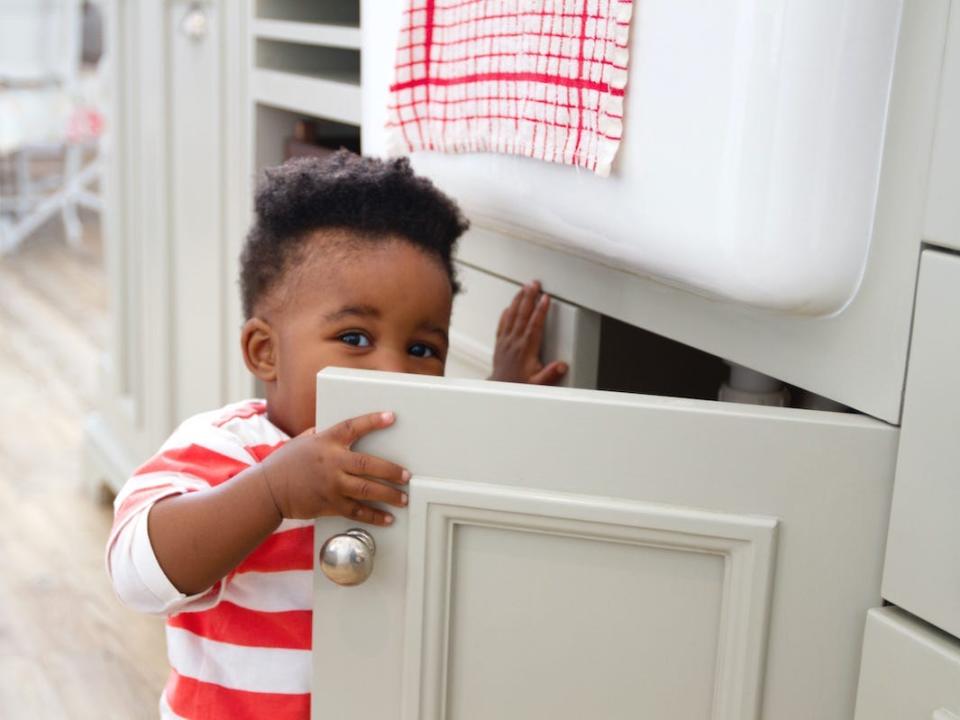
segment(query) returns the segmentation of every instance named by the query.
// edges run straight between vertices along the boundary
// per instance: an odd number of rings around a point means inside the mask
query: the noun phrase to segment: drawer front
[[[450,347],[447,360],[446,376],[473,379],[487,378],[491,374],[497,327],[501,313],[510,303],[521,286],[515,283],[458,262],[458,275],[463,291],[455,300],[450,332]],[[600,315],[554,298],[547,320],[542,356],[547,361],[556,359],[567,362],[570,368],[561,385],[584,388],[595,388],[599,349]]]
[[[960,319],[960,257],[944,252],[927,249],[922,255],[912,341],[908,369],[900,445],[883,584],[883,598],[953,635],[960,636],[960,506]]]
[[[960,205],[957,201],[957,189],[960,185],[960,9],[955,1],[950,13],[947,44],[941,81],[936,133],[931,164],[924,232],[924,238],[930,242],[960,249]]]
[[[866,626],[855,720],[960,720],[960,641],[926,625],[897,608],[888,607],[869,611]]]

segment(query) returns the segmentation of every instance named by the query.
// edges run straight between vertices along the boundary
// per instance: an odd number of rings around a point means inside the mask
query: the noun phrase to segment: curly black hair
[[[359,241],[384,241],[401,238],[437,258],[448,274],[454,295],[460,290],[451,256],[457,240],[470,226],[454,201],[444,194],[429,179],[415,175],[407,158],[387,160],[359,156],[347,150],[340,150],[324,158],[296,158],[267,171],[255,195],[255,221],[247,237],[240,259],[240,282],[243,310],[246,318],[252,317],[257,303],[279,283],[297,261],[305,240],[315,231],[325,229],[347,230]]]

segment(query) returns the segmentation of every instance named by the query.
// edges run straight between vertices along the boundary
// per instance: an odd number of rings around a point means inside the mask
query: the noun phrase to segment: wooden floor
[[[103,547],[111,524],[112,508],[80,483],[81,421],[96,399],[96,363],[107,338],[106,291],[96,222],[84,214],[87,230],[82,248],[71,249],[64,244],[59,223],[51,223],[10,256],[0,256],[0,498],[0,718],[8,720],[156,718],[159,694],[167,672],[161,619],[140,616],[122,607],[114,596],[104,570]]]

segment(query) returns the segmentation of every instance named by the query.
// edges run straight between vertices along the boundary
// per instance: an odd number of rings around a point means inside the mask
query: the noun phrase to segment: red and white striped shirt
[[[274,720],[306,720],[310,715],[313,520],[284,520],[275,532],[209,591],[186,597],[173,586],[160,568],[147,533],[147,515],[153,504],[164,497],[214,487],[262,460],[290,439],[267,419],[264,401],[250,400],[189,418],[174,432],[157,454],[135,472],[115,499],[115,520],[107,546],[107,565],[115,590],[124,603],[140,611],[168,615],[166,633],[171,674],[160,702],[161,718],[197,720],[234,720],[270,718]]]

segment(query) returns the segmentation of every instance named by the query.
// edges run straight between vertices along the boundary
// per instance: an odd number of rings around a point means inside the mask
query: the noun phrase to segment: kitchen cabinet
[[[330,369],[318,374],[318,427],[369,411],[395,410],[396,426],[363,440],[362,450],[392,459],[411,469],[410,505],[390,528],[368,528],[377,546],[372,575],[362,584],[344,588],[316,572],[314,626],[314,717],[353,718],[697,717],[847,720],[852,717],[864,614],[877,603],[898,430],[876,420],[856,415],[580,390]],[[316,525],[317,544],[351,527],[347,519],[320,519]]]
[[[924,228],[924,238],[930,242],[960,250],[960,205],[957,201],[957,189],[960,185],[960,12],[954,2],[949,18],[947,48],[944,55],[935,141],[931,157],[931,165]]]
[[[960,257],[931,248],[923,252],[904,405],[904,411],[884,575],[883,598],[956,636],[960,636],[960,526],[957,522],[960,509],[960,382],[957,377],[960,359]]]
[[[237,348],[237,334],[242,321],[235,281],[238,252],[247,228],[250,162],[246,153],[231,150],[245,147],[248,124],[242,108],[245,95],[245,16],[231,3],[112,1],[102,3],[106,17],[109,82],[104,164],[104,254],[110,289],[111,343],[101,362],[100,403],[85,423],[84,472],[91,484],[117,490],[135,466],[151,455],[182,419],[202,410],[250,395],[252,386]]]
[[[864,644],[864,654],[855,720],[955,720],[960,717],[960,641],[944,634],[895,607],[872,609],[868,615]]]
[[[960,715],[960,536],[956,521],[960,500],[960,454],[956,448],[960,423],[960,385],[955,372],[960,363],[960,256],[930,246],[922,253],[890,522],[883,575],[882,596],[891,606],[870,611],[867,622],[857,703],[857,720],[878,718],[952,720]]]

